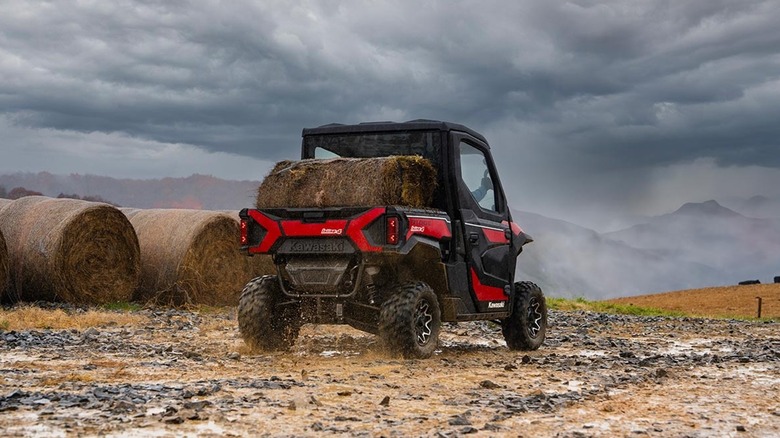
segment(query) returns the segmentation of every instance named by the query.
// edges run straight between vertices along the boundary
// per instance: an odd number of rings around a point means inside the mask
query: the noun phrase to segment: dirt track
[[[529,354],[508,351],[495,325],[480,322],[445,327],[440,351],[431,360],[411,361],[390,358],[378,351],[373,337],[348,328],[306,326],[297,346],[288,353],[263,354],[248,352],[239,339],[233,315],[226,313],[205,315],[179,311],[141,311],[142,323],[75,330],[48,330],[0,331],[0,431],[3,436],[119,435],[128,436],[200,435],[285,436],[332,434],[351,436],[502,436],[779,436],[780,424],[780,324],[683,319],[646,318],[552,311],[547,344],[540,350]]]

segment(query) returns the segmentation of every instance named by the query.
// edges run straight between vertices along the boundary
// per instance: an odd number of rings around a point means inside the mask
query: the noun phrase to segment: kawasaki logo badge
[[[335,242],[293,242],[290,249],[295,252],[314,253],[327,253],[342,252],[345,250],[345,246],[343,242]]]
[[[343,229],[339,229],[323,228],[321,231],[321,235],[342,235],[343,231]]]
[[[505,301],[501,301],[499,302],[489,302],[488,304],[488,308],[493,309],[500,308],[504,308],[506,303]]]
[[[425,227],[423,226],[417,226],[413,225],[412,227],[411,225],[410,231],[413,233],[424,233],[425,231]]]

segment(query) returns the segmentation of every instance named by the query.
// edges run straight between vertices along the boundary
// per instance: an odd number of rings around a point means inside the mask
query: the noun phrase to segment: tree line
[[[42,196],[43,193],[27,189],[23,187],[16,187],[8,191],[4,186],[0,186],[0,198],[15,200],[27,196]],[[63,198],[105,203],[117,206],[119,206],[115,204],[105,200],[99,196],[85,195],[87,196],[80,196],[76,194],[72,194],[60,193],[56,198]]]

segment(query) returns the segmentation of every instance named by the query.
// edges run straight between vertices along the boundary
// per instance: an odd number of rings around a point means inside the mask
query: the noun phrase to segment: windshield
[[[407,131],[405,132],[371,133],[314,135],[304,137],[303,158],[314,158],[323,159],[340,157],[361,158],[382,157],[396,155],[419,155],[432,161],[435,167],[438,167],[440,152],[440,133],[436,131]]]

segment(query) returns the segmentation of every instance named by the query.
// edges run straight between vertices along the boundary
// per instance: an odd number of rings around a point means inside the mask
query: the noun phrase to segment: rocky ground
[[[240,340],[232,312],[200,313],[168,310],[139,310],[140,323],[76,329],[0,331],[0,436],[304,436],[311,435],[378,436],[741,436],[780,436],[780,327],[779,323],[635,317],[576,312],[551,312],[548,340],[541,350],[528,353],[508,351],[497,327],[489,323],[445,325],[439,352],[432,359],[408,361],[389,357],[379,350],[373,336],[344,327],[306,325],[297,345],[289,352],[268,354],[248,351]]]

